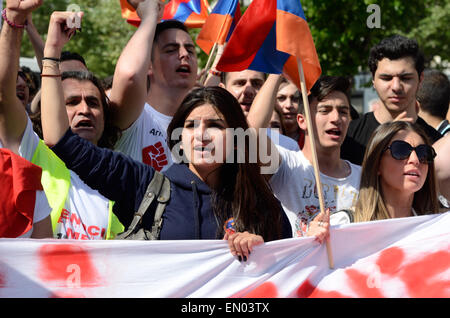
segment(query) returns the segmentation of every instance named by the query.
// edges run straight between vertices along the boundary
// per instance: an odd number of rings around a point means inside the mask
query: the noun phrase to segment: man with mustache
[[[372,112],[368,112],[358,119],[351,122],[344,142],[341,149],[341,157],[359,165],[362,163],[366,146],[374,130],[381,124],[396,120],[405,120],[417,123],[422,127],[434,143],[442,136],[417,115],[418,110],[416,96],[418,90],[423,78],[424,58],[416,41],[399,35],[395,35],[384,39],[370,50],[369,67],[373,77],[372,83],[381,101],[380,105]]]

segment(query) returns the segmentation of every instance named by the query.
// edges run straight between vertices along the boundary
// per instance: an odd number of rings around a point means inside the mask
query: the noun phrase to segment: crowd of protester
[[[399,35],[389,36],[373,46],[368,57],[373,86],[379,97],[377,107],[371,112],[358,114],[352,104],[350,76],[329,76],[323,73],[306,96],[302,96],[296,85],[281,75],[260,73],[252,70],[224,73],[217,70],[218,54],[204,82],[200,80],[195,45],[184,24],[174,20],[159,22],[164,4],[155,0],[130,1],[142,21],[123,49],[111,76],[101,80],[91,73],[83,57],[76,53],[64,51],[64,46],[78,30],[66,26],[76,13],[82,21],[82,13],[55,12],[51,15],[45,43],[33,27],[30,14],[41,5],[42,0],[7,1],[0,39],[0,190],[0,237],[19,237],[71,239],[111,239],[135,225],[135,213],[146,199],[150,182],[161,173],[170,183],[170,196],[159,220],[157,240],[226,239],[232,253],[242,260],[247,260],[253,247],[266,241],[292,237],[313,236],[321,243],[328,237],[330,227],[341,224],[440,213],[450,209],[450,138],[449,109],[450,87],[448,77],[438,70],[425,70],[425,60],[416,41]],[[29,32],[41,72],[37,74],[19,65],[20,45],[24,31]],[[147,210],[139,226],[149,231],[154,227],[159,205],[154,202]],[[316,187],[315,162],[320,173],[322,192]],[[305,106],[309,108],[311,124],[305,111]],[[322,210],[320,193],[325,203]]]

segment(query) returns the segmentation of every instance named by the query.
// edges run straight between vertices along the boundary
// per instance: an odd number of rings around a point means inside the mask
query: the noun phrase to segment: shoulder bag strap
[[[128,228],[127,233],[132,232],[141,221],[142,218],[155,198],[159,195],[163,182],[165,178],[162,174],[156,171],[151,181],[148,186],[140,205],[137,212],[134,215],[134,217],[129,227]]]
[[[151,233],[150,235],[155,239],[159,239],[159,235],[162,225],[162,216],[163,214],[168,201],[169,201],[170,197],[171,188],[170,187],[170,181],[168,178],[164,177],[164,179],[160,193],[157,199],[158,201],[158,205],[155,212],[154,221],[152,226]]]

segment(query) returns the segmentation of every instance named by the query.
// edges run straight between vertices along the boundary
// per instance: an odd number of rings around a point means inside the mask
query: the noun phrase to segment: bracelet
[[[62,61],[58,58],[48,57],[44,57],[43,56],[42,61],[47,60],[49,60],[54,61],[59,63],[60,62]]]
[[[61,77],[61,74],[41,74],[41,77]]]
[[[26,22],[22,25],[15,24],[14,22],[8,20],[6,14],[6,8],[2,10],[2,17],[5,21],[10,27],[22,29],[26,26],[27,26],[27,20],[24,21]]]
[[[213,69],[209,70],[209,73],[214,76],[220,77],[222,73],[223,72],[212,70]]]
[[[235,224],[234,218],[229,218],[225,223],[223,227],[225,232],[231,235],[235,233],[236,233]]]

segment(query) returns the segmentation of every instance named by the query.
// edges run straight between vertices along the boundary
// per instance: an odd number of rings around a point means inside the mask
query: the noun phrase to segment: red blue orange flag
[[[204,24],[208,15],[209,5],[207,0],[171,0],[165,7],[162,20],[167,20],[174,19],[182,22],[189,28],[201,28]],[[127,21],[129,23],[135,26],[139,26],[140,22],[140,19],[132,6],[125,0],[120,0],[122,15]]]
[[[300,1],[286,0],[253,0],[240,20],[228,42],[221,58],[216,68],[221,71],[228,72],[250,69],[262,72],[278,74],[282,73],[300,88],[300,83],[297,58],[301,60],[305,76],[306,86],[308,92],[321,74],[321,69],[314,43]]]
[[[128,0],[120,0],[121,9],[122,17],[127,20],[128,23],[134,26],[138,27],[140,23],[140,19],[135,10],[127,1]]]
[[[204,24],[208,16],[208,11],[209,5],[207,0],[171,0],[165,7],[165,8],[162,20],[176,19],[184,23],[187,27],[194,28],[201,28]]]
[[[214,43],[220,44],[224,44],[230,37],[241,16],[239,0],[218,0],[214,8],[208,17],[196,40],[198,46],[205,52],[209,54]]]

